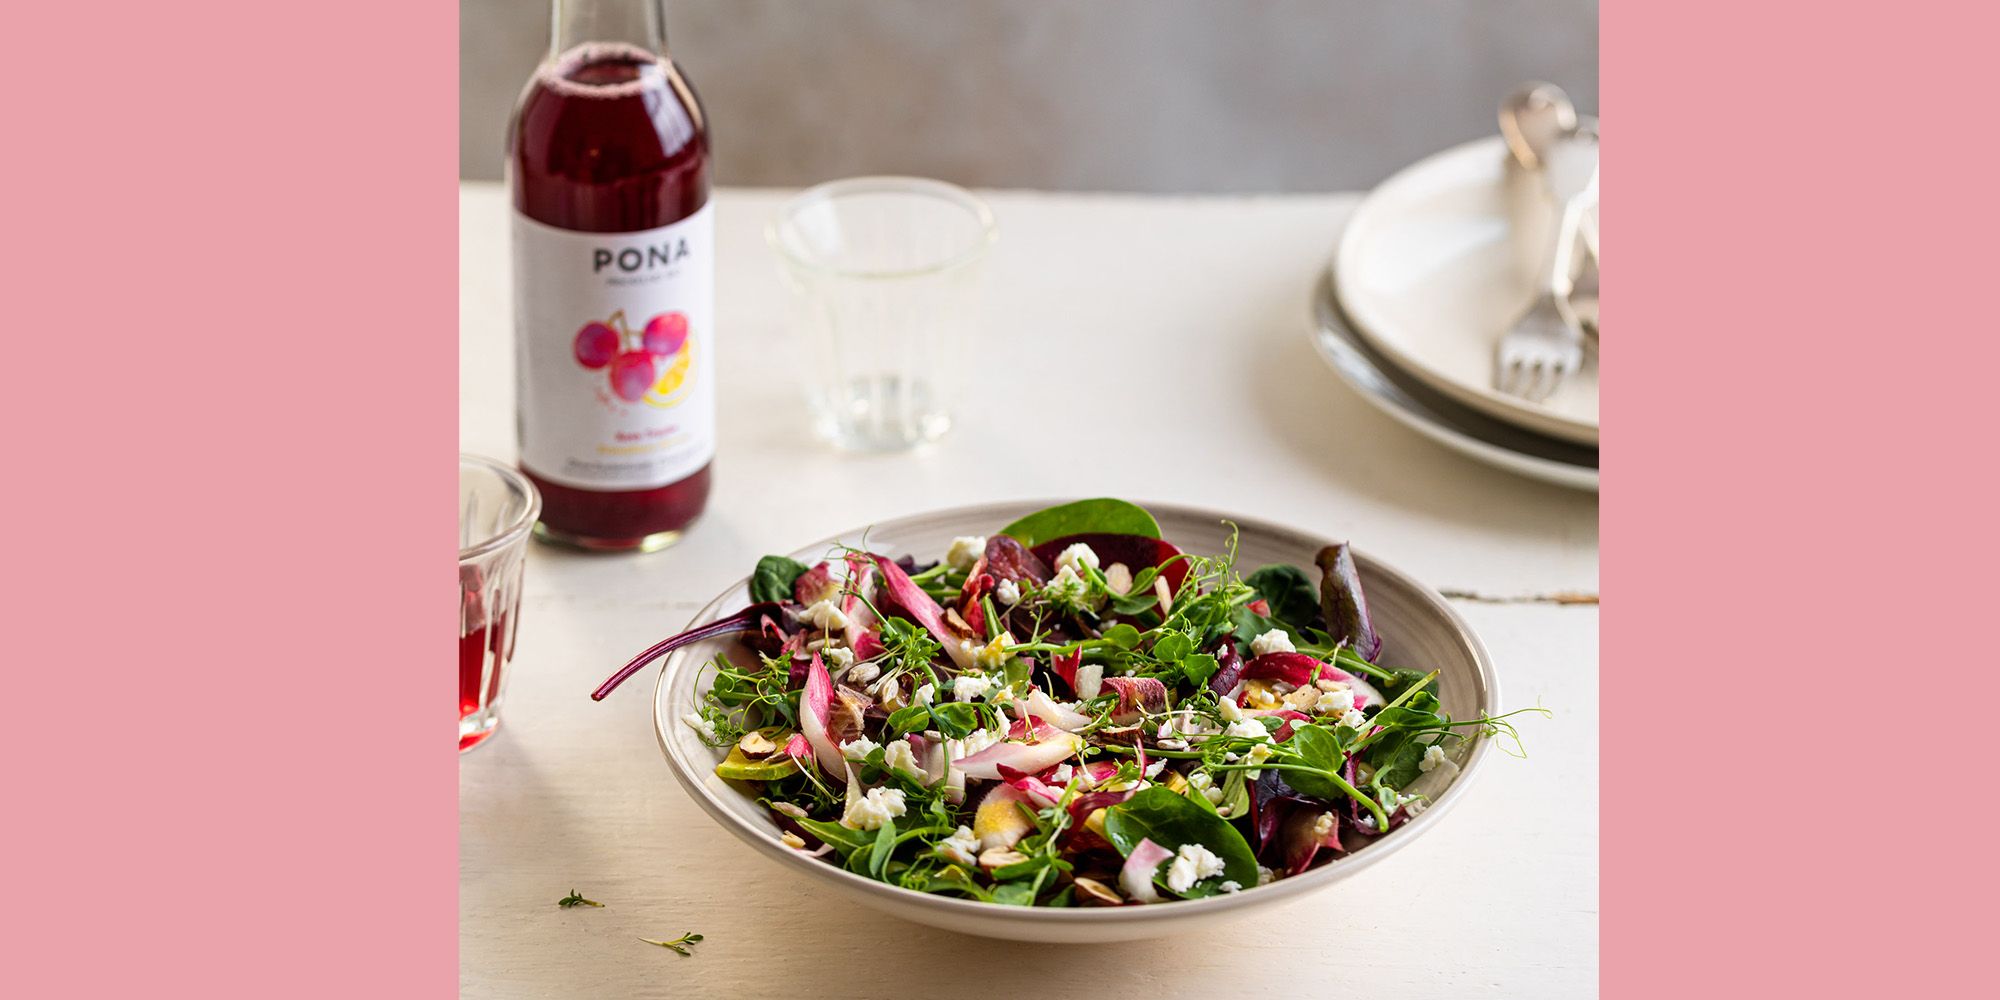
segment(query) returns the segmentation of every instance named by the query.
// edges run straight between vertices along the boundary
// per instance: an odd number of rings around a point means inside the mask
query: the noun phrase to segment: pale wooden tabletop
[[[1046,990],[1166,998],[1245,994],[1437,998],[1595,996],[1597,969],[1597,609],[1536,599],[1597,589],[1597,498],[1494,471],[1436,446],[1373,410],[1324,367],[1307,339],[1308,295],[1356,195],[1225,198],[989,194],[1003,234],[992,261],[990,317],[979,368],[1025,388],[1029,404],[1000,409],[969,399],[951,436],[919,456],[837,454],[811,437],[783,324],[782,290],[760,233],[780,193],[731,189],[718,193],[719,450],[710,512],[677,548],[642,556],[589,556],[537,546],[530,555],[516,661],[498,736],[460,759],[461,984],[465,997],[872,997],[1015,996]],[[893,516],[995,499],[1105,494],[1218,507],[1343,537],[1443,590],[1523,601],[1456,600],[1495,658],[1507,709],[1543,704],[1555,717],[1523,720],[1528,759],[1496,758],[1447,820],[1395,856],[1304,901],[1199,937],[1087,948],[1027,945],[957,936],[865,910],[760,858],[712,823],[672,780],[650,730],[650,674],[598,704],[587,693],[626,656],[678,628],[760,556]],[[513,370],[504,195],[496,184],[466,183],[461,198],[461,441],[466,450],[513,459]],[[1071,451],[1044,445],[1111,421],[1149,429]],[[689,931],[707,936],[691,959],[637,941]],[[608,906],[565,910],[554,903],[573,887]]]

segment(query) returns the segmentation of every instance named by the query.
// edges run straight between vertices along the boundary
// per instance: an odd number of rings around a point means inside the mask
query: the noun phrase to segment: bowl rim
[[[656,740],[677,780],[702,809],[748,845],[782,864],[798,868],[828,883],[877,896],[885,905],[932,911],[941,917],[1056,923],[1133,925],[1218,914],[1246,906],[1280,902],[1323,887],[1375,864],[1416,839],[1464,797],[1465,789],[1492,749],[1493,738],[1478,734],[1459,774],[1432,805],[1375,843],[1307,872],[1235,893],[1140,906],[1074,908],[1008,905],[922,892],[862,876],[791,848],[722,804],[704,780],[712,768],[697,773],[690,761],[684,760],[667,735],[680,719],[664,704],[673,679],[692,661],[698,671],[707,660],[694,661],[692,651],[706,644],[698,643],[669,653],[659,670],[653,693],[653,721]],[[1433,588],[1359,550],[1353,551],[1358,566],[1370,575],[1387,578],[1417,594],[1444,618],[1461,644],[1471,653],[1487,697],[1479,710],[1488,715],[1499,714],[1500,692],[1490,654],[1465,619]],[[1315,546],[1331,543],[1328,538],[1254,517],[1232,516],[1211,508],[1132,501],[1151,512],[1227,522]],[[908,522],[949,517],[996,517],[1009,510],[1028,513],[1077,498],[996,502],[930,510],[877,522],[862,531],[889,530]],[[689,627],[717,618],[726,602],[750,581],[747,575],[729,585],[690,619]],[[861,531],[844,531],[791,551],[793,556],[808,554]]]

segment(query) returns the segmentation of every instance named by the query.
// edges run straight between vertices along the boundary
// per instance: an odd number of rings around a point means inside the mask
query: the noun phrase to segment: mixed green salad
[[[656,644],[599,689],[598,698],[649,661],[690,642],[737,632],[744,648],[713,660],[714,683],[682,721],[727,755],[715,768],[768,808],[790,848],[911,890],[1019,905],[1128,905],[1246,891],[1350,851],[1418,815],[1453,778],[1473,732],[1513,732],[1503,717],[1455,722],[1441,711],[1434,672],[1385,667],[1353,559],[1345,543],[1318,553],[1318,583],[1301,567],[1273,564],[1239,576],[1232,542],[1221,556],[1191,555],[1163,539],[1152,515],[1127,502],[1098,498],[1046,509],[982,537],[957,537],[935,563],[842,548],[813,566],[771,555],[756,565],[749,609]]]

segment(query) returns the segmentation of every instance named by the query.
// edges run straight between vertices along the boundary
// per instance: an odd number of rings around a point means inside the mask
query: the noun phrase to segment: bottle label
[[[690,217],[663,228],[630,233],[588,233],[558,229],[514,213],[513,242],[519,429],[522,465],[537,475],[565,486],[598,491],[634,491],[660,487],[690,476],[710,461],[714,452],[714,271],[713,200]]]

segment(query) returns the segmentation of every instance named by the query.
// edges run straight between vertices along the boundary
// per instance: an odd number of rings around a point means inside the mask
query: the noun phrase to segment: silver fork
[[[1585,332],[1569,302],[1573,248],[1579,235],[1575,221],[1580,214],[1574,205],[1564,213],[1556,262],[1535,301],[1498,342],[1495,387],[1501,392],[1536,402],[1544,401],[1560,387],[1562,381],[1581,367]]]
[[[1545,168],[1547,184],[1561,214],[1542,266],[1536,273],[1539,294],[1524,315],[1504,334],[1497,345],[1494,384],[1498,391],[1534,402],[1544,401],[1583,364],[1584,330],[1568,299],[1574,286],[1583,215],[1596,192],[1597,172],[1594,148],[1560,148],[1550,151]]]

